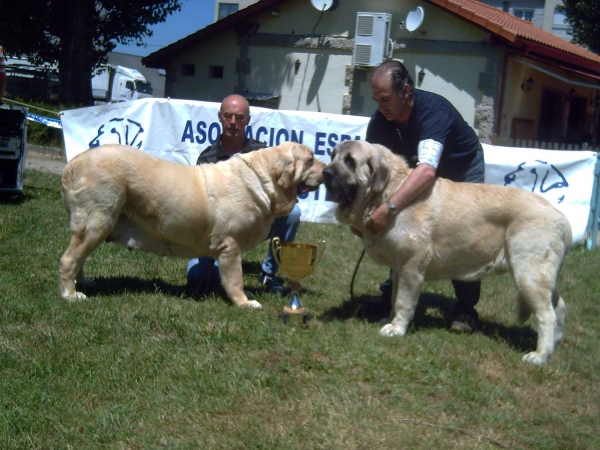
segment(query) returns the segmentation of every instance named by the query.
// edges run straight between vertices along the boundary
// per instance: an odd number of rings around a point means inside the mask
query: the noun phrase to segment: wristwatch
[[[393,216],[395,216],[399,213],[399,209],[389,200],[387,200],[386,203],[387,206],[390,214]]]

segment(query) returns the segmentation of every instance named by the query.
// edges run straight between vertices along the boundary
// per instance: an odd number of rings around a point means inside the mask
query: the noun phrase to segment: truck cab
[[[92,78],[92,89],[94,100],[98,103],[120,102],[152,97],[153,93],[152,86],[138,70],[122,66],[108,65],[104,71]]]

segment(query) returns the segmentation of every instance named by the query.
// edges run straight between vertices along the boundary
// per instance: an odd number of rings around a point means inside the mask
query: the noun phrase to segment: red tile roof
[[[530,22],[523,20],[489,5],[481,3],[475,0],[425,0],[426,2],[436,5],[485,29],[500,37],[504,38],[511,43],[516,43],[525,41],[562,52],[600,64],[600,56],[594,53],[558,37],[535,26]]]

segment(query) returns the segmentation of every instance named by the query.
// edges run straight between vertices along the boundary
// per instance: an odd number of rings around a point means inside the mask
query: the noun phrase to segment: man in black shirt
[[[450,102],[437,94],[413,89],[413,81],[404,65],[397,61],[385,61],[376,68],[371,79],[372,95],[378,106],[368,125],[366,137],[367,142],[384,145],[395,153],[403,155],[414,170],[390,199],[391,207],[387,203],[381,204],[368,221],[367,226],[382,235],[391,223],[393,217],[420,195],[438,176],[459,182],[483,183],[485,167],[482,148],[476,134]],[[480,295],[480,281],[468,282],[452,280],[457,299],[451,330],[457,332],[472,332],[478,318],[475,307]],[[391,283],[389,279],[382,287],[384,295],[391,296]]]
[[[245,133],[246,127],[250,121],[249,105],[246,99],[239,95],[231,95],[223,99],[218,116],[222,126],[222,133],[218,140],[202,152],[197,160],[197,164],[214,163],[227,160],[237,153],[245,153],[267,147],[263,142],[246,138]],[[188,290],[194,293],[205,292],[220,283],[218,264],[214,259],[207,257],[191,259],[188,264],[187,275]],[[279,236],[282,242],[293,242],[300,223],[301,210],[296,203],[291,213],[287,216],[276,218],[271,228],[268,238]],[[259,280],[269,291],[281,294],[285,291],[280,280],[275,276],[278,270],[278,266],[269,247],[268,256],[263,263]]]

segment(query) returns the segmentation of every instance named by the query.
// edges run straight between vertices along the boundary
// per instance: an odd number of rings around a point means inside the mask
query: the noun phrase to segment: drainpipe
[[[496,126],[496,135],[498,139],[502,132],[503,110],[504,96],[506,83],[507,63],[510,56],[508,52],[505,52],[503,66],[502,76],[499,97],[497,116],[498,118]]]

